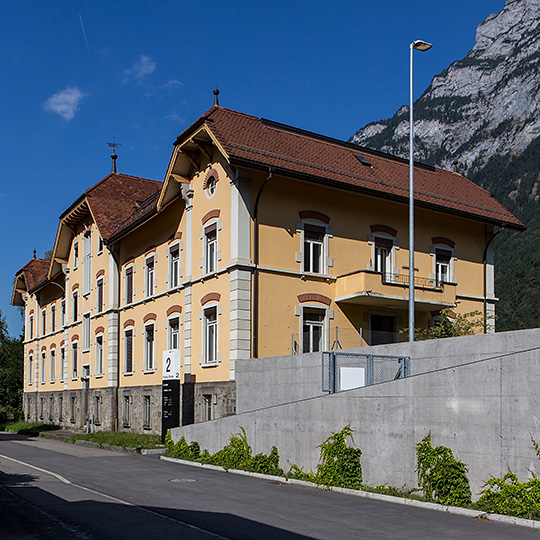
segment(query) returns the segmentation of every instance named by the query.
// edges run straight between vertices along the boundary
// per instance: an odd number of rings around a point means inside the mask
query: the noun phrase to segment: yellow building
[[[186,424],[235,413],[235,360],[398,341],[400,329],[407,327],[408,275],[408,165],[405,160],[262,119],[214,106],[178,137],[163,183],[113,172],[91,188],[62,214],[51,261],[33,259],[16,274],[12,304],[25,307],[25,417],[80,428],[89,414],[99,429],[161,432],[163,357],[181,362],[180,422]],[[458,313],[479,310],[494,315],[493,258],[490,241],[496,227],[524,230],[523,225],[484,190],[458,174],[419,164],[415,167],[416,234],[415,239],[415,326],[427,328],[445,307]]]

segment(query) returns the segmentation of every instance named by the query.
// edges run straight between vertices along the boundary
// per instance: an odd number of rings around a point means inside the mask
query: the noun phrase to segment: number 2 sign
[[[179,380],[180,378],[181,358],[179,350],[167,350],[163,352],[163,359],[162,380]]]

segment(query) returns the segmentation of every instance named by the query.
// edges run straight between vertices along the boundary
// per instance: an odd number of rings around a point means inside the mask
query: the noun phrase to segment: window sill
[[[102,373],[98,373],[93,376],[97,379],[102,378],[103,378],[104,374]]]
[[[143,374],[152,374],[156,372],[156,370],[154,367],[153,369],[149,369],[143,370]]]
[[[132,376],[134,373],[134,371],[130,371],[132,372],[123,372],[121,373],[125,376]]]
[[[215,361],[217,362],[210,362],[202,363],[201,366],[202,368],[213,367],[217,367],[219,364],[219,362]]]
[[[74,381],[78,380],[78,376],[75,375],[74,377],[72,374],[71,380]]]

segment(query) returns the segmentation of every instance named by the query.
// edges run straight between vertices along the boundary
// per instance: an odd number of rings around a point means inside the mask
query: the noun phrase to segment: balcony
[[[360,270],[337,278],[335,292],[335,302],[345,304],[357,304],[397,309],[407,309],[408,299],[409,275],[405,274],[380,273],[369,270]],[[415,310],[420,311],[433,311],[449,307],[454,307],[456,303],[456,284],[446,283],[438,283],[434,280],[426,277],[415,276]]]

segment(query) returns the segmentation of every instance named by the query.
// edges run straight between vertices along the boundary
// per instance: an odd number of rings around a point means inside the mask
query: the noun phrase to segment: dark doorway
[[[396,320],[394,316],[390,315],[379,315],[371,314],[370,337],[370,345],[393,343],[397,342],[397,336],[395,330],[395,324]]]

